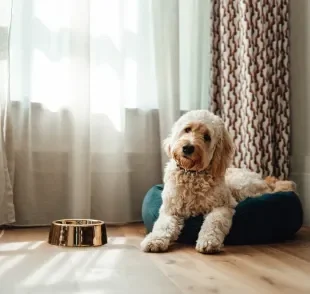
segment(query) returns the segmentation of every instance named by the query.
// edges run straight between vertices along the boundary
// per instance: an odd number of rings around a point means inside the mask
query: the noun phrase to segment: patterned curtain
[[[289,43],[288,12],[289,0],[243,0],[239,1],[229,0],[213,0],[212,27],[212,69],[211,110],[223,118],[236,144],[236,156],[233,164],[238,167],[246,167],[265,176],[273,175],[283,179],[288,177],[289,171],[289,147],[290,125],[289,90]]]

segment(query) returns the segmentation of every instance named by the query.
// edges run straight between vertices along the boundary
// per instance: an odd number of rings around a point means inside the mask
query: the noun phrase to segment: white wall
[[[291,109],[292,113],[291,124],[292,139],[291,150],[292,158],[291,156],[292,169],[291,178],[297,182],[299,192],[304,208],[304,223],[310,226],[310,0],[291,0],[290,7],[290,56],[291,78]]]

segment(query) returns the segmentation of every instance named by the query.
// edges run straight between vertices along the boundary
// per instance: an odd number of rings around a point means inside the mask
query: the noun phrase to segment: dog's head
[[[215,177],[219,177],[224,175],[231,162],[234,151],[234,146],[230,136],[224,125],[222,119],[206,110],[198,110],[194,111],[191,111],[182,116],[174,125],[171,133],[168,138],[164,141],[164,147],[166,152],[169,157],[174,159],[179,166],[186,170],[197,171],[197,172],[207,170]]]

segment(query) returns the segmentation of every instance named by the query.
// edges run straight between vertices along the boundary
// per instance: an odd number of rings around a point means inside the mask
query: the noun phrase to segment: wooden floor
[[[169,280],[179,289],[180,293],[293,293],[310,293],[310,228],[303,228],[297,235],[296,239],[283,244],[279,244],[252,246],[237,246],[225,247],[220,255],[202,255],[196,252],[192,246],[174,245],[168,253],[160,254],[145,254],[158,269],[163,273],[162,279]],[[114,227],[108,228],[109,242],[113,244],[113,239],[121,237],[130,245],[137,247],[145,234],[142,225],[130,225],[132,226]],[[23,229],[7,231],[0,239],[0,243],[22,241],[45,240],[47,229]],[[161,293],[166,294],[165,289],[162,289]]]

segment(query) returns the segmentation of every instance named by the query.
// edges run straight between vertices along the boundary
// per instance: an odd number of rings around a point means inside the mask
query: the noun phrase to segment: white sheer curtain
[[[98,218],[110,223],[130,222],[140,220],[140,212],[143,196],[152,185],[161,182],[162,167],[166,159],[161,150],[161,141],[167,134],[174,120],[179,116],[181,111],[207,107],[209,82],[209,38],[209,1],[199,0],[55,0],[51,1],[37,0],[13,0],[9,43],[10,63],[10,97],[12,106],[15,146],[14,200],[17,225],[43,225],[59,218]],[[5,208],[0,207],[0,214],[5,212]]]
[[[6,223],[13,223],[15,220],[15,214],[13,198],[14,163],[14,150],[12,138],[13,129],[12,129],[10,100],[9,87],[9,41],[10,33],[11,11],[11,0],[4,0],[0,2],[0,225]]]

